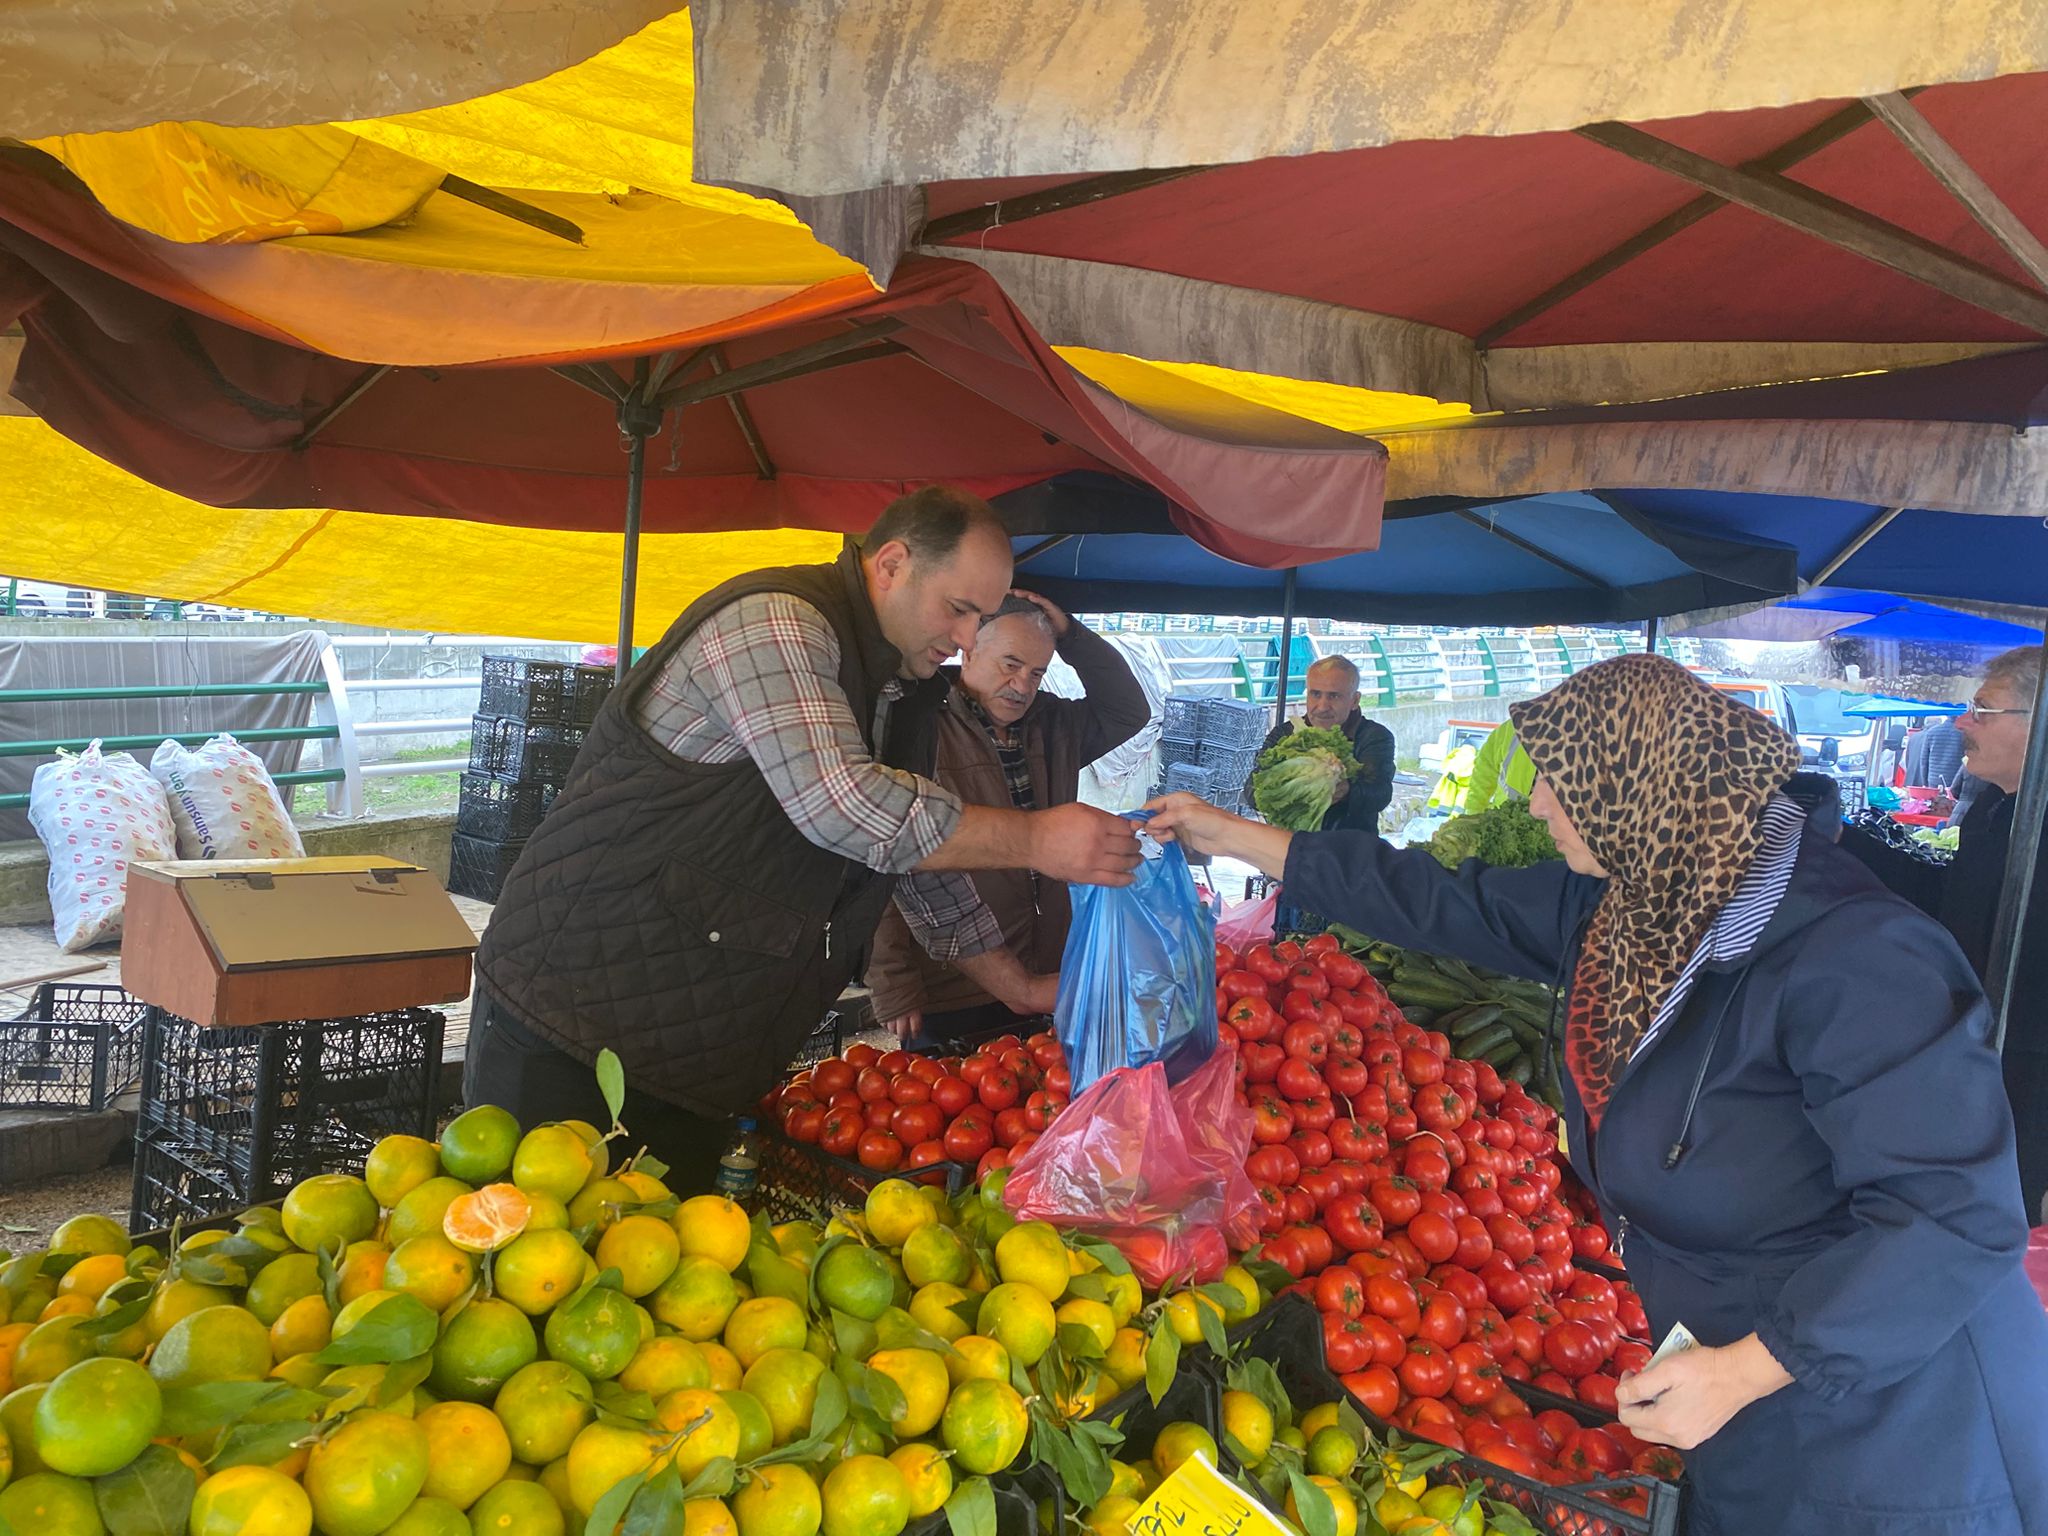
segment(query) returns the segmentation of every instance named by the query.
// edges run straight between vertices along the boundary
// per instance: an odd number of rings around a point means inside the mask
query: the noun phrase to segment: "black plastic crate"
[[[940,1185],[949,1197],[957,1195],[973,1178],[973,1169],[964,1163],[942,1162],[917,1169],[903,1168],[887,1172],[871,1170],[854,1161],[834,1156],[813,1145],[795,1142],[782,1135],[771,1123],[762,1125],[762,1149],[756,1200],[772,1222],[799,1220],[823,1223],[838,1207],[862,1207],[872,1187],[886,1179],[898,1177]]]
[[[1205,799],[1209,798],[1212,788],[1212,777],[1209,769],[1193,764],[1176,762],[1167,766],[1164,784],[1166,793],[1187,792]]]
[[[493,903],[497,900],[506,879],[524,848],[524,840],[495,842],[458,833],[451,839],[450,877],[446,888],[453,894]]]
[[[1161,1428],[1176,1422],[1198,1423],[1221,1445],[1220,1390],[1212,1374],[1182,1366],[1158,1404],[1154,1405],[1143,1382],[1103,1404],[1088,1418],[1113,1424],[1125,1435],[1119,1458],[1128,1462],[1150,1458],[1152,1446]],[[1233,1462],[1225,1472],[1236,1470]]]
[[[455,833],[491,842],[521,842],[536,830],[559,790],[559,785],[544,781],[502,779],[487,774],[465,773],[460,778]]]
[[[1199,701],[1200,741],[1204,748],[1214,746],[1226,749],[1259,748],[1272,725],[1271,712],[1263,706],[1246,701],[1216,698],[1206,698]]]
[[[139,1130],[135,1139],[133,1188],[128,1222],[131,1232],[165,1232],[158,1245],[168,1242],[167,1230],[174,1222],[187,1234],[196,1227],[218,1225],[252,1203],[247,1172],[193,1144],[181,1142],[163,1130]]]
[[[534,723],[589,727],[616,679],[613,668],[527,658],[487,655],[482,659],[479,713]]]
[[[1456,1481],[1484,1480],[1490,1496],[1520,1510],[1539,1529],[1560,1536],[1675,1536],[1684,1495],[1680,1486],[1649,1477],[1629,1476],[1558,1488],[1526,1478],[1472,1456],[1456,1454],[1442,1468]],[[1251,1356],[1269,1362],[1298,1410],[1345,1395],[1345,1388],[1325,1363],[1319,1314],[1303,1297],[1288,1297],[1273,1304],[1262,1314],[1233,1332],[1233,1342]],[[1601,1489],[1624,1493],[1640,1490],[1648,1494],[1647,1512],[1639,1516],[1598,1496]],[[1377,1435],[1390,1428],[1353,1398],[1353,1405]],[[1599,1422],[1597,1413],[1589,1420],[1583,1405],[1560,1404],[1582,1422]],[[1206,1369],[1219,1370],[1212,1356],[1202,1362]]]
[[[1201,707],[1203,702],[1200,698],[1168,696],[1162,703],[1162,733],[1182,738],[1191,742],[1199,740],[1201,732]]]
[[[357,1167],[377,1141],[390,1134],[432,1136],[436,1119],[444,1021],[438,1010],[412,1008],[342,1019],[224,1028],[200,1026],[151,1006],[143,1022],[143,1081],[136,1142],[164,1149],[171,1162],[200,1171],[217,1186],[212,1195],[246,1204],[279,1196],[306,1176]],[[192,1213],[161,1208],[171,1197],[145,1157],[137,1155],[131,1226],[165,1226],[170,1215]]]
[[[808,1068],[838,1055],[845,1044],[852,1039],[854,1032],[848,1028],[844,1016],[835,1009],[827,1012],[819,1024],[806,1039],[791,1067],[797,1069]]]
[[[0,1108],[104,1110],[113,1098],[135,1086],[141,1074],[142,1021],[145,1005],[116,985],[81,985],[49,982],[39,985],[26,1011],[16,1018],[0,1022]]]
[[[1067,1533],[1065,1493],[1060,1481],[1041,1465],[1031,1464],[1020,1472],[995,1474],[990,1480],[996,1506],[996,1536],[1041,1536],[1042,1529],[1057,1533]],[[919,1520],[911,1521],[902,1536],[950,1536],[951,1524],[943,1509]],[[1052,1521],[1042,1528],[1038,1512],[1041,1502],[1052,1500]]]
[[[529,721],[480,713],[473,718],[468,772],[518,781],[539,781],[559,786],[565,780],[586,733],[585,727]]]

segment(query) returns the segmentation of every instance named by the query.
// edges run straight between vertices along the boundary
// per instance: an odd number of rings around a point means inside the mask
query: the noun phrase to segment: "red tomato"
[[[1323,1223],[1340,1248],[1354,1254],[1382,1240],[1381,1220],[1377,1212],[1362,1195],[1347,1191],[1339,1193],[1323,1208]]]
[[[1458,1236],[1453,1220],[1439,1212],[1421,1209],[1407,1224],[1406,1233],[1422,1257],[1432,1265],[1445,1262],[1453,1256],[1458,1246]]]
[[[977,1054],[963,1059],[956,1074],[971,1086],[978,1088],[981,1082],[996,1069],[996,1063],[985,1055]]]
[[[885,1131],[871,1130],[860,1136],[857,1146],[857,1156],[862,1166],[875,1171],[892,1171],[901,1165],[903,1154],[902,1144],[892,1135]]]
[[[1623,1288],[1617,1298],[1617,1320],[1626,1335],[1637,1338],[1649,1337],[1650,1330],[1646,1312],[1639,1298],[1632,1288]]]
[[[1509,1327],[1516,1356],[1532,1367],[1542,1364],[1544,1360],[1544,1327],[1524,1311],[1509,1318]]]
[[[910,1168],[922,1168],[948,1160],[943,1142],[936,1140],[923,1140],[912,1146],[906,1158],[906,1165]]]
[[[996,1146],[991,1146],[978,1161],[976,1168],[976,1180],[986,1179],[990,1173],[1012,1166],[1015,1156],[1013,1149]]]
[[[1327,1132],[1336,1119],[1336,1110],[1334,1102],[1326,1092],[1319,1092],[1295,1105],[1295,1119],[1298,1128]]]
[[[1503,1378],[1498,1363],[1482,1344],[1462,1342],[1453,1347],[1450,1352],[1455,1374],[1452,1393],[1458,1403],[1467,1407],[1478,1407],[1488,1402],[1500,1391]]]
[[[1470,1111],[1464,1099],[1456,1089],[1444,1084],[1434,1084],[1419,1092],[1414,1100],[1420,1126],[1430,1131],[1445,1133],[1458,1129],[1467,1121]]]
[[[936,1105],[929,1103],[912,1103],[899,1106],[893,1113],[889,1129],[907,1147],[914,1147],[928,1141],[936,1144],[944,1129],[944,1117]]]
[[[1419,1043],[1406,1046],[1402,1051],[1401,1062],[1403,1076],[1413,1086],[1420,1087],[1441,1081],[1444,1068],[1444,1058],[1427,1046]]]
[[[1389,1229],[1404,1227],[1421,1209],[1421,1192],[1412,1181],[1405,1177],[1385,1177],[1374,1180],[1369,1190],[1369,1199]]]
[[[1027,1112],[1020,1107],[1013,1106],[999,1110],[994,1116],[994,1131],[996,1143],[1000,1146],[1014,1148],[1031,1130]]]
[[[1490,1259],[1495,1251],[1493,1242],[1484,1222],[1474,1215],[1467,1214],[1454,1218],[1454,1226],[1458,1239],[1458,1244],[1452,1261],[1467,1270],[1476,1271]]]
[[[1246,1172],[1257,1182],[1284,1187],[1292,1185],[1301,1172],[1300,1160],[1289,1144],[1280,1143],[1256,1146],[1246,1160]]]
[[[1299,1241],[1300,1227],[1291,1227],[1262,1245],[1261,1257],[1279,1266],[1298,1279],[1307,1273],[1308,1262],[1306,1253]]]
[[[1331,986],[1328,978],[1314,962],[1302,959],[1290,966],[1284,979],[1288,988],[1306,992],[1317,1001],[1325,1000],[1330,996]]]
[[[1333,1262],[1335,1254],[1334,1243],[1329,1233],[1318,1226],[1304,1223],[1298,1228],[1299,1240],[1308,1262],[1305,1274],[1317,1274]]]
[[[1368,1084],[1368,1069],[1362,1061],[1351,1055],[1332,1055],[1324,1065],[1324,1077],[1331,1091],[1348,1099],[1360,1093]]]
[[[931,1085],[914,1074],[906,1070],[889,1081],[887,1097],[897,1105],[929,1102],[932,1096]]]
[[[1030,1130],[1041,1133],[1048,1127],[1059,1107],[1053,1096],[1041,1089],[1032,1093],[1026,1101],[1025,1110]]]
[[[1405,1356],[1407,1349],[1407,1338],[1393,1322],[1368,1311],[1360,1320],[1372,1347],[1372,1363],[1384,1366],[1395,1366]]]
[[[874,1102],[888,1098],[891,1078],[878,1068],[870,1067],[862,1070],[856,1079],[854,1086],[856,1092],[863,1102]]]
[[[1483,1304],[1475,1308],[1468,1308],[1468,1340],[1484,1345],[1496,1360],[1505,1361],[1515,1356],[1515,1344],[1512,1332],[1507,1320],[1495,1306]]]
[[[1315,1065],[1297,1056],[1288,1056],[1279,1066],[1274,1080],[1283,1097],[1293,1101],[1300,1101],[1314,1098],[1323,1092],[1324,1084],[1320,1073]]]
[[[1486,1219],[1487,1230],[1498,1252],[1510,1261],[1518,1265],[1532,1257],[1535,1252],[1535,1240],[1525,1221],[1508,1211]]]
[[[1580,1401],[1611,1415],[1618,1413],[1616,1394],[1618,1383],[1616,1378],[1603,1372],[1594,1372],[1579,1379],[1576,1385],[1576,1394]]]
[[[1409,1273],[1405,1260],[1401,1259],[1388,1244],[1381,1242],[1351,1255],[1347,1261],[1348,1265],[1368,1279],[1377,1274],[1387,1274],[1406,1281]]]
[[[861,1136],[867,1129],[864,1110],[842,1107],[829,1110],[821,1125],[818,1143],[822,1150],[835,1156],[851,1158],[855,1153]]]
[[[1582,1218],[1572,1226],[1573,1253],[1576,1258],[1597,1261],[1604,1259],[1611,1246],[1611,1237],[1597,1218]]]
[[[1215,968],[1219,977],[1234,969],[1239,961],[1236,949],[1219,939],[1214,943]]]
[[[1387,1150],[1384,1135],[1376,1133],[1356,1117],[1336,1120],[1327,1133],[1331,1139],[1334,1157],[1362,1162],[1385,1154]]]
[[[863,1108],[864,1120],[868,1129],[886,1131],[890,1128],[897,1106],[887,1099],[882,1099],[866,1104]]]
[[[1564,1320],[1549,1329],[1543,1340],[1543,1357],[1551,1367],[1565,1377],[1575,1380],[1596,1371],[1605,1358],[1593,1330],[1582,1322]]]
[[[1398,1407],[1402,1394],[1402,1384],[1395,1372],[1384,1364],[1375,1364],[1344,1377],[1342,1383],[1350,1395],[1359,1402],[1367,1414],[1383,1421],[1391,1417]]]
[[[1321,1211],[1341,1190],[1341,1186],[1335,1174],[1324,1168],[1309,1168],[1303,1170],[1297,1181],[1297,1187],[1309,1195],[1317,1211]]]
[[[1439,1291],[1422,1310],[1417,1337],[1430,1340],[1447,1350],[1465,1342],[1468,1319],[1464,1307],[1452,1294]]]
[[[1261,994],[1242,996],[1231,1003],[1224,1014],[1224,1020],[1245,1043],[1264,1041],[1281,1027],[1281,1019],[1267,999]]]
[[[857,1072],[874,1066],[881,1058],[881,1053],[875,1046],[862,1042],[848,1047],[843,1054],[843,1060]]]
[[[914,1056],[909,1070],[911,1074],[930,1084],[934,1084],[942,1077],[946,1075],[946,1070],[935,1057],[921,1056]]]
[[[1242,956],[1242,966],[1267,984],[1279,983],[1287,975],[1287,962],[1280,959],[1271,943],[1261,943],[1254,946]]]
[[[1420,1311],[1412,1289],[1406,1281],[1389,1274],[1377,1274],[1365,1278],[1365,1295],[1368,1308],[1374,1315],[1387,1321],[1402,1331],[1404,1337],[1412,1337],[1414,1329],[1420,1322]]]
[[[1260,1201],[1260,1234],[1267,1237],[1277,1235],[1287,1223],[1284,1197],[1280,1190],[1270,1185],[1258,1185],[1257,1190]]]
[[[1431,1271],[1430,1277],[1440,1288],[1456,1297],[1469,1313],[1490,1305],[1484,1282],[1475,1274],[1452,1263],[1440,1265]]]
[[[962,1078],[945,1073],[931,1083],[931,1101],[949,1118],[956,1117],[977,1101],[975,1089]]]
[[[942,1141],[949,1159],[961,1162],[976,1162],[995,1145],[992,1123],[983,1111],[971,1110],[958,1116],[944,1131]]]
[[[1304,1127],[1296,1131],[1288,1144],[1303,1169],[1324,1167],[1332,1161],[1334,1154],[1333,1144],[1329,1135],[1323,1131]]]
[[[1335,1265],[1323,1271],[1315,1280],[1315,1297],[1318,1308],[1326,1314],[1338,1315],[1346,1319],[1358,1319],[1365,1314],[1364,1282],[1355,1272],[1342,1265]]]
[[[983,1076],[978,1086],[978,1096],[983,1106],[993,1111],[1004,1111],[1017,1104],[1022,1092],[1021,1085],[1015,1072],[1006,1067],[999,1067]]]
[[[1651,1445],[1635,1456],[1630,1465],[1631,1472],[1637,1475],[1651,1477],[1674,1483],[1684,1474],[1683,1456],[1673,1448]]]
[[[1559,1464],[1570,1471],[1590,1477],[1608,1477],[1624,1471],[1629,1466],[1629,1457],[1616,1440],[1601,1427],[1581,1426],[1561,1446],[1558,1458]]]
[[[819,1142],[827,1112],[822,1106],[811,1104],[793,1111],[784,1122],[784,1130],[791,1140],[806,1144],[814,1144]]]
[[[1314,1198],[1297,1185],[1284,1191],[1284,1199],[1290,1225],[1301,1225],[1311,1222],[1318,1213]]]
[[[1339,1313],[1326,1313],[1323,1320],[1323,1339],[1326,1364],[1330,1370],[1341,1375],[1360,1370],[1370,1363],[1371,1345],[1360,1323]]]
[[[1646,1343],[1624,1339],[1617,1344],[1611,1355],[1611,1364],[1616,1376],[1638,1372],[1647,1368],[1652,1352]]]
[[[1410,1142],[1403,1150],[1403,1174],[1423,1190],[1442,1190],[1447,1188],[1452,1175],[1450,1164],[1442,1146],[1433,1140],[1421,1139]]]
[[[1419,1398],[1440,1399],[1449,1392],[1455,1377],[1455,1373],[1447,1352],[1439,1345],[1425,1338],[1417,1338],[1410,1341],[1407,1353],[1396,1370],[1401,1383],[1411,1395]]]
[[[1318,1018],[1318,1000],[1304,989],[1292,988],[1285,993],[1279,1006],[1280,1015],[1289,1029],[1296,1023],[1315,1024]]]
[[[811,1073],[811,1086],[820,1097],[829,1100],[830,1096],[852,1086],[857,1075],[857,1069],[846,1060],[835,1058],[820,1062]]]

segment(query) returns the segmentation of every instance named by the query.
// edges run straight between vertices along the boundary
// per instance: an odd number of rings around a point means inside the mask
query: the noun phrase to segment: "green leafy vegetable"
[[[1509,868],[1525,867],[1561,857],[1543,822],[1532,815],[1524,801],[1512,797],[1479,813],[1454,817],[1436,832],[1429,845],[1430,851],[1444,867],[1455,870],[1468,859],[1477,859],[1490,866]]]
[[[1296,730],[1260,755],[1250,785],[1254,805],[1262,817],[1273,825],[1296,831],[1318,830],[1335,799],[1338,786],[1361,771],[1345,734],[1335,729],[1305,728]]]

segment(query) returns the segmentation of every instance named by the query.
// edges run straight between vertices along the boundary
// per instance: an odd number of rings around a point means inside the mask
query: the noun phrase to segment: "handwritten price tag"
[[[1199,1452],[1166,1478],[1127,1523],[1132,1536],[1294,1536],[1287,1526],[1218,1472]]]

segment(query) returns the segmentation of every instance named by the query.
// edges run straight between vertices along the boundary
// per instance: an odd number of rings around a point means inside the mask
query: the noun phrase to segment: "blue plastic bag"
[[[1064,953],[1055,1010],[1055,1028],[1065,1052],[1076,1098],[1108,1071],[1162,1062],[1170,1082],[1178,1082],[1209,1059],[1218,1046],[1213,914],[1202,904],[1180,845],[1159,843],[1140,830],[1142,860],[1130,887],[1074,886],[1071,891],[1073,915]],[[1149,813],[1134,813],[1130,819],[1143,823]]]

